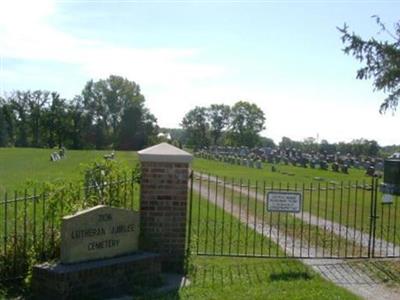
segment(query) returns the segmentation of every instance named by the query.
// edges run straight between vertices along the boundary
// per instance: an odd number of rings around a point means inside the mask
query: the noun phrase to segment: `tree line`
[[[91,80],[86,83],[80,95],[68,100],[61,97],[59,93],[40,90],[32,91],[15,91],[0,99],[0,147],[65,147],[73,149],[140,149],[153,143],[156,139],[158,131],[157,120],[145,106],[145,98],[141,93],[139,85],[120,76],[111,75],[109,78],[96,81]]]
[[[245,101],[239,101],[231,107],[223,104],[213,104],[207,107],[202,107],[198,106],[186,113],[181,123],[184,133],[184,143],[190,147],[197,148],[213,145],[220,145],[243,146],[253,147],[261,144],[261,138],[259,134],[265,127],[265,117],[264,113],[256,104]]]
[[[294,148],[308,153],[314,152],[315,153],[319,153],[334,154],[338,152],[342,154],[346,154],[348,153],[355,156],[363,156],[376,157],[382,152],[383,148],[379,146],[378,142],[374,140],[370,140],[362,138],[358,139],[353,139],[350,143],[343,142],[333,143],[329,143],[327,140],[323,139],[319,142],[314,138],[310,136],[302,141],[295,141],[283,136],[278,146],[282,149],[290,148]]]

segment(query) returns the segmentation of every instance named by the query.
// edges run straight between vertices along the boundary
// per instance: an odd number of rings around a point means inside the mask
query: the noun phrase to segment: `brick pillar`
[[[188,193],[189,166],[192,159],[192,155],[186,152],[166,143],[162,143],[155,146],[142,150],[138,152],[141,165],[142,177],[141,184],[140,225],[141,238],[140,247],[144,250],[152,251],[162,254],[163,258],[163,271],[169,271],[182,272],[184,266]]]

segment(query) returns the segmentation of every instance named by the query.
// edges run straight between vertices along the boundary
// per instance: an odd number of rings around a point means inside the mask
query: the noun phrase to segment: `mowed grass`
[[[280,164],[276,165],[275,164],[277,171],[271,172],[272,164],[267,163],[263,163],[263,169],[250,168],[243,166],[235,165],[213,160],[209,160],[200,158],[195,158],[193,165],[193,169],[199,172],[210,173],[223,177],[239,179],[243,179],[262,182],[263,181],[288,184],[303,183],[307,184],[315,182],[329,182],[331,181],[339,183],[342,181],[363,182],[361,181],[371,182],[371,178],[365,175],[365,171],[352,168],[349,169],[349,174],[345,174],[328,170],[305,168],[298,166]],[[316,181],[316,177],[321,178],[321,181]]]
[[[87,164],[92,162],[97,159],[102,159],[105,154],[108,154],[112,151],[82,150],[67,150],[65,159],[55,162],[50,162],[50,154],[57,150],[49,149],[19,148],[0,148],[0,196],[3,196],[5,192],[12,193],[16,190],[21,191],[27,187],[28,181],[33,183],[40,184],[47,181],[62,181],[69,182],[83,179],[83,164]],[[116,151],[116,159],[125,163],[133,168],[137,160],[136,152],[130,151]]]
[[[307,266],[296,260],[283,260],[259,258],[216,257],[192,256],[188,276],[191,283],[188,287],[182,288],[176,292],[152,298],[147,295],[142,299],[286,299],[360,299],[343,288],[338,287],[324,279]],[[231,237],[230,244],[232,248],[232,254],[246,252],[245,232],[262,242],[257,244],[256,252],[260,252],[262,247],[271,247],[273,251],[282,252],[274,243],[240,223],[237,218],[232,218],[230,214],[195,194],[193,199],[192,212],[193,216],[191,240],[191,248],[193,252],[204,249],[212,249],[217,254],[223,251],[223,245],[228,247],[228,243],[224,244],[219,241],[224,237],[227,241]],[[221,219],[229,220],[231,226],[221,227]],[[209,223],[208,227],[204,225],[205,220]]]

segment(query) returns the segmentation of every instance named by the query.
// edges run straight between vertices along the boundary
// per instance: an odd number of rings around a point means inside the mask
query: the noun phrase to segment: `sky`
[[[390,40],[389,36],[381,33],[372,16],[377,14],[390,30],[400,19],[400,1],[293,1],[167,1],[118,1],[0,0],[0,95],[16,90],[40,89],[60,92],[62,97],[69,99],[80,93],[87,81],[107,78],[111,74],[123,76],[139,84],[146,99],[146,105],[156,117],[160,127],[178,127],[185,113],[197,106],[207,106],[216,102],[231,105],[240,100],[256,103],[264,112],[266,117],[265,129],[261,134],[272,139],[278,144],[283,135],[297,141],[310,137],[331,142],[349,141],[360,138],[374,139],[381,145],[400,144],[400,114],[389,111],[380,115],[379,107],[386,95],[381,92],[374,92],[371,80],[356,80],[356,70],[362,66],[352,57],[344,54],[338,28],[346,23],[350,29],[365,38],[373,36],[385,40]]]

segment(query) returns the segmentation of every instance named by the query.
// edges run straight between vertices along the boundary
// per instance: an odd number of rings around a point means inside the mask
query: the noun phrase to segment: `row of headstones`
[[[261,160],[257,160],[245,158],[240,157],[232,156],[217,155],[203,152],[198,152],[200,153],[196,153],[196,155],[202,158],[203,158],[211,160],[215,160],[219,161],[236,165],[247,166],[245,167],[253,168],[262,169],[263,167]]]
[[[246,147],[236,147],[212,146],[199,151],[208,153],[215,155],[218,155],[248,157],[257,157],[267,161],[270,163],[275,163],[279,164],[281,160],[285,164],[295,161],[297,166],[306,166],[301,161],[304,155],[308,155],[308,159],[310,167],[313,168],[312,161],[314,161],[314,166],[319,167],[326,170],[329,169],[329,164],[337,163],[341,166],[347,165],[347,168],[352,168],[369,170],[372,165],[376,171],[383,171],[383,161],[361,161],[347,155],[314,153],[304,153],[297,149],[278,149],[278,150],[267,147],[250,149]],[[335,167],[331,168],[335,171]]]
[[[326,160],[309,160],[299,157],[296,159],[292,157],[292,158],[277,156],[268,155],[266,159],[263,156],[261,159],[259,158],[250,157],[244,158],[240,156],[226,155],[219,153],[211,153],[203,150],[196,153],[196,157],[197,156],[207,159],[215,160],[227,163],[245,166],[247,167],[261,169],[263,168],[262,161],[266,161],[273,164],[278,164],[281,162],[286,165],[292,164],[293,166],[297,166],[305,168],[309,167],[313,169],[317,169],[328,170],[330,169],[334,172],[339,172],[347,174],[350,167],[348,163],[339,163],[335,161],[330,163]],[[375,175],[376,168],[373,166],[365,164],[367,165],[363,166],[366,170],[366,175],[371,176]]]
[[[215,160],[227,163],[245,166],[247,167],[261,169],[263,168],[262,161],[259,159],[255,160],[250,158],[243,158],[235,156],[227,156],[218,154],[214,154],[202,151],[197,153],[197,156],[207,159]],[[325,170],[329,170],[329,163],[325,161],[312,161],[308,163],[312,169],[319,168]],[[336,172],[340,172],[348,174],[348,165],[344,164],[332,163],[331,167],[332,171]],[[292,160],[291,162],[294,166],[298,166],[307,167],[307,162],[306,164],[304,159],[302,163]],[[289,164],[289,159],[283,158],[283,163],[287,165]],[[271,157],[269,157],[268,162],[274,163],[273,161],[269,161]]]

